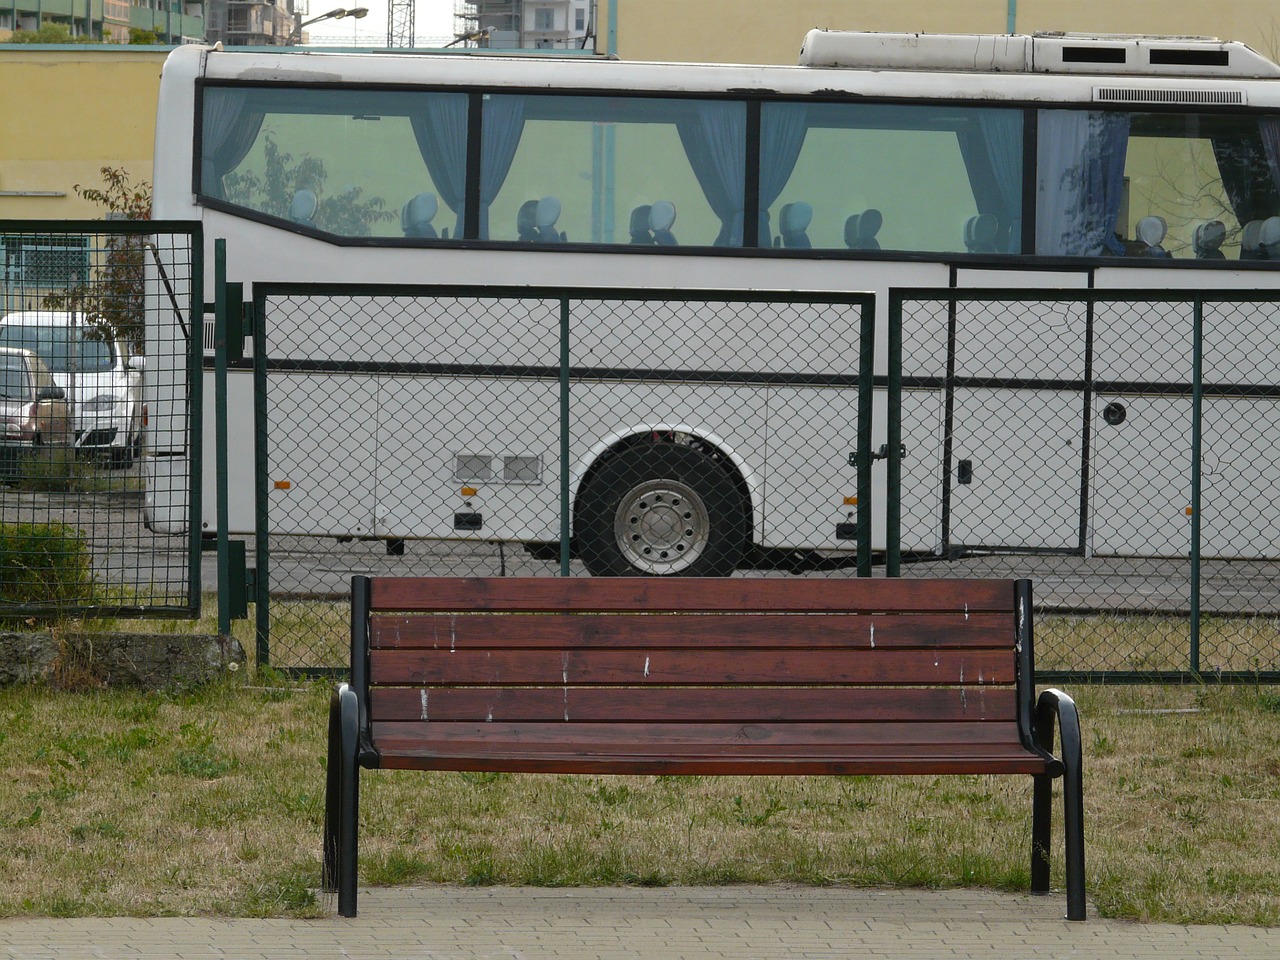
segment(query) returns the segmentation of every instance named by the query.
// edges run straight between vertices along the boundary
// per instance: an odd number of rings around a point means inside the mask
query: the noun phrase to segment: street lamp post
[[[300,20],[296,22],[290,38],[290,45],[300,44],[302,39],[302,29],[307,26],[322,21],[343,19],[349,17],[356,19],[364,18],[369,12],[367,8],[360,7],[350,9],[344,8],[338,8],[304,21]]]

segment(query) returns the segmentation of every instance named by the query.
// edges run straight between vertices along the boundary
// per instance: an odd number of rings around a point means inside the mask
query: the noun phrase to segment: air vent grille
[[[1094,89],[1094,102],[1129,104],[1215,105],[1245,105],[1247,101],[1243,90],[1195,90],[1145,89],[1114,87],[1100,87]]]

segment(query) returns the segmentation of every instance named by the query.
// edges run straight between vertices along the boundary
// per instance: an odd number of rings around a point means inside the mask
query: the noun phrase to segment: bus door
[[[947,344],[948,372],[943,388],[942,554],[952,556],[989,550],[1079,553],[1085,548],[1089,430],[1086,399],[1089,311],[1087,303],[1053,299],[1005,301],[992,300],[958,301],[950,315],[951,331]],[[1024,288],[1083,289],[1089,285],[1087,272],[1036,272],[957,269],[955,286],[1001,290]]]

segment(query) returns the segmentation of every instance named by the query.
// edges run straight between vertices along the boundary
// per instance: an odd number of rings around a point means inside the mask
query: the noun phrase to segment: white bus
[[[266,284],[444,284],[473,288],[653,291],[667,310],[595,315],[596,353],[575,404],[610,415],[577,418],[569,456],[575,542],[592,573],[727,574],[758,548],[851,551],[854,421],[848,357],[857,355],[856,309],[824,313],[798,338],[788,312],[702,304],[680,328],[681,291],[730,291],[757,298],[871,292],[878,298],[877,375],[884,377],[884,310],[890,288],[1275,290],[1280,280],[1280,67],[1239,43],[1184,38],[888,35],[811,31],[794,67],[629,63],[593,57],[175,50],[163,68],[154,174],[156,218],[202,220],[206,243],[227,239],[227,276],[252,292]],[[518,310],[478,295],[449,309],[377,308],[329,293],[304,298],[295,341],[267,351],[292,360],[293,394],[314,397],[342,377],[350,401],[273,408],[272,435],[309,438],[272,447],[271,531],[312,535],[550,542],[560,537],[553,310]],[[963,348],[1008,356],[1058,350],[1034,375],[999,364],[1036,402],[1003,404],[1000,428],[980,434],[953,420],[965,404],[945,382],[949,344],[945,324],[917,344],[903,414],[916,432],[904,440],[902,549],[936,555],[956,543],[1077,553],[1185,555],[1188,467],[1153,476],[1129,463],[1101,464],[1107,450],[1181,445],[1190,362],[1183,342],[1153,343],[1130,313],[1064,312],[1050,336],[1016,312],[975,332]],[[1224,362],[1258,417],[1253,434],[1223,441],[1218,463],[1280,439],[1276,353],[1242,341]],[[231,530],[253,531],[251,380],[245,367],[231,370]],[[1057,454],[1018,481],[1019,511],[974,508],[1003,497],[1034,418],[1061,426]],[[165,429],[168,396],[151,395],[153,473],[171,469],[185,438]],[[608,371],[668,366],[717,374],[669,384]],[[153,526],[177,527],[179,507],[152,495],[147,506]],[[147,345],[160,367],[182,363],[163,353],[182,338],[160,330]],[[1266,507],[1255,546],[1265,555],[1280,508]],[[1098,433],[1119,397],[1129,435]],[[672,352],[662,363],[634,355],[657,339]],[[1127,380],[1180,385],[1173,393],[1126,388]],[[391,363],[420,362],[429,376],[401,377]],[[885,438],[883,395],[877,395],[875,446]],[[883,516],[874,519],[872,549],[885,548]],[[355,464],[373,464],[366,482],[351,482]]]

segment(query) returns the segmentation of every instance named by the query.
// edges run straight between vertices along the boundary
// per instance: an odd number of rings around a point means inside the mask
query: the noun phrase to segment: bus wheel
[[[724,468],[709,455],[692,447],[668,444],[628,448],[606,462],[581,495],[577,512],[577,551],[592,576],[729,576],[745,554],[747,519],[745,500]]]

